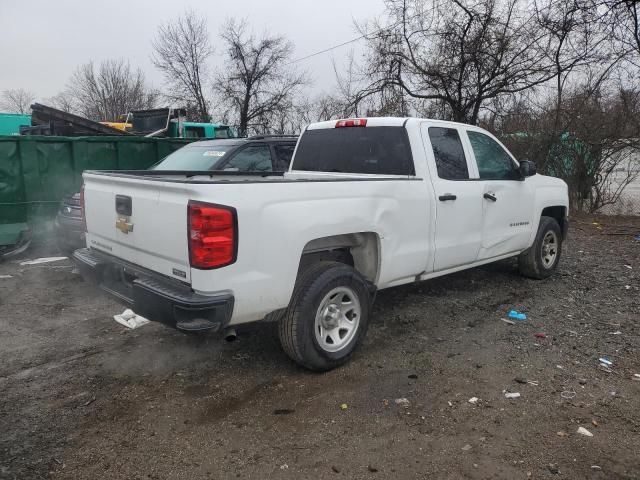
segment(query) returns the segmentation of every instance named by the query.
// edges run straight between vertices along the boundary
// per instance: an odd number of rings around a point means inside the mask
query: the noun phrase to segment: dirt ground
[[[511,260],[418,284],[379,292],[368,337],[349,365],[325,374],[312,374],[295,366],[281,351],[273,324],[257,324],[243,330],[235,343],[227,343],[215,335],[185,335],[156,324],[129,331],[112,320],[124,308],[82,281],[67,262],[23,267],[14,259],[0,264],[0,288],[0,478],[119,479],[280,478],[286,479],[359,478],[492,479],[560,478],[575,479],[640,479],[640,381],[633,376],[640,373],[640,241],[625,233],[640,232],[640,218],[610,218],[574,220],[558,273],[546,282],[519,277]],[[511,325],[501,320],[512,306],[527,312],[528,319]],[[45,244],[25,254],[27,259],[56,252]],[[602,355],[614,362],[609,371],[598,364]],[[517,399],[505,399],[505,392],[520,392]],[[577,434],[578,427],[585,427],[593,437]]]

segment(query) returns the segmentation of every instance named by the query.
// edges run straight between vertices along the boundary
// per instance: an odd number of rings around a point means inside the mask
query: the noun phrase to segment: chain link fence
[[[640,174],[625,186],[620,196],[614,204],[604,206],[598,212],[607,215],[635,215],[640,216]],[[612,189],[618,188],[622,183],[626,183],[625,180],[627,178],[628,172],[622,169],[614,172],[611,176],[612,181],[611,184]],[[637,165],[640,165],[640,154],[630,160]]]

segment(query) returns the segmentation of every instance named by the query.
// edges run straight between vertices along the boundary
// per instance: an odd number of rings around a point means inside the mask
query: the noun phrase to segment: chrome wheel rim
[[[316,340],[321,348],[328,352],[338,352],[347,346],[355,336],[359,325],[361,314],[361,306],[357,296],[352,289],[344,286],[335,288],[326,294],[320,304],[316,314],[314,328]]]
[[[550,231],[545,234],[543,240],[541,250],[541,255],[543,266],[548,269],[552,267],[555,263],[557,258],[558,252],[558,238],[555,232]]]

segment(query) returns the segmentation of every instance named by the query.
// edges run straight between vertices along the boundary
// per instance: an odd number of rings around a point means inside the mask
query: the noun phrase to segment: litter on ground
[[[525,313],[518,312],[517,310],[513,310],[509,311],[508,316],[509,318],[522,321],[527,319],[527,317]]]
[[[0,275],[0,279],[9,279],[14,277],[11,275]]]
[[[506,398],[511,399],[519,398],[521,396],[519,392],[506,392],[505,395]]]
[[[585,428],[584,427],[580,427],[577,429],[577,433],[585,436],[592,437],[593,437],[593,434]]]
[[[114,319],[119,323],[131,329],[138,328],[150,322],[149,320],[143,317],[136,314],[130,309],[127,309],[121,314],[114,315]]]
[[[36,265],[46,263],[50,263],[65,260],[69,257],[43,257],[41,258],[36,258],[38,259],[24,261],[20,263],[20,266]]]
[[[608,368],[612,366],[613,364],[613,362],[606,357],[602,357],[598,359],[601,365]]]

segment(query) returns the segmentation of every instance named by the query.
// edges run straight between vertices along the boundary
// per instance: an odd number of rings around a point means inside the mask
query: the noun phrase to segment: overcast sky
[[[296,45],[295,58],[300,58],[357,37],[353,19],[361,21],[380,15],[383,10],[383,0],[235,0],[231,1],[197,0],[137,0],[119,1],[79,0],[0,0],[0,30],[4,42],[0,50],[0,89],[24,88],[36,94],[40,101],[60,92],[77,65],[93,60],[96,64],[105,59],[126,57],[133,66],[140,66],[153,86],[162,88],[162,79],[150,63],[151,43],[159,24],[177,17],[188,7],[206,17],[214,45],[218,43],[217,33],[229,17],[245,18],[258,33],[264,30],[285,35]],[[360,53],[361,41],[300,62],[300,66],[306,69],[314,80],[313,93],[331,89],[334,79],[331,61],[332,57],[339,61],[352,49]],[[223,50],[218,46],[218,54]]]

